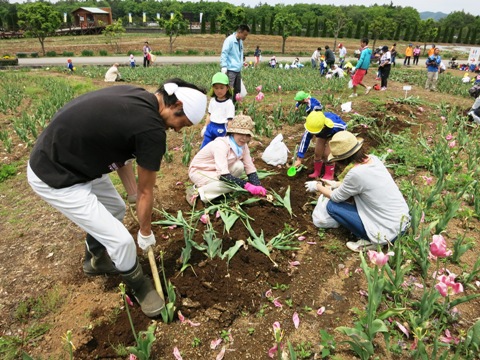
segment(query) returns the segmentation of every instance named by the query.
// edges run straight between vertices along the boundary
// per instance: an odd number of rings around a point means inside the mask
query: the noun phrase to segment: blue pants
[[[219,124],[211,122],[207,125],[207,127],[204,136],[204,138],[200,148],[202,148],[217,137],[222,137],[226,136],[226,130],[227,124]]]
[[[355,205],[346,202],[336,203],[330,200],[327,204],[326,208],[329,215],[334,219],[341,225],[346,228],[350,231],[356,236],[361,239],[367,240],[369,239],[362,222],[359,216]]]

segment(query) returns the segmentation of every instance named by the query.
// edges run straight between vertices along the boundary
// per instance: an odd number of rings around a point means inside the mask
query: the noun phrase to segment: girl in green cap
[[[309,114],[313,111],[322,111],[323,107],[321,103],[315,98],[311,97],[311,95],[303,91],[298,91],[293,99],[296,101],[296,112],[302,104],[306,104],[306,111],[307,115]]]
[[[204,127],[201,132],[201,134],[204,138],[200,148],[202,148],[217,137],[222,137],[226,136],[228,122],[235,116],[235,107],[231,98],[233,92],[229,85],[229,80],[227,75],[221,72],[217,72],[212,79],[212,87],[209,93],[212,97],[210,101]]]

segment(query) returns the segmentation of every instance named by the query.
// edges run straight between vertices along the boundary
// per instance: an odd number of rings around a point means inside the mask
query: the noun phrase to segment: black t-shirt
[[[134,158],[141,167],[154,171],[159,170],[162,157],[166,149],[166,131],[165,124],[159,113],[159,104],[155,95],[141,88],[130,86],[114,86],[85,94],[68,103],[56,113],[48,127],[42,132],[33,149],[30,159],[30,167],[40,179],[53,188],[62,188],[89,181],[100,177],[125,165],[127,161]]]

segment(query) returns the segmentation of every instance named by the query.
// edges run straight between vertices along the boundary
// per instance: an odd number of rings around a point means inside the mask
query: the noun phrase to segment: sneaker
[[[365,93],[366,95],[371,91],[372,87],[370,86],[369,85],[366,89]]]
[[[388,89],[386,87],[382,87],[380,90],[380,91],[384,91]]]
[[[187,187],[186,192],[186,200],[190,206],[194,206],[196,199],[199,195],[195,185]]]
[[[351,98],[356,97],[359,95],[357,93],[353,93],[348,97]]]
[[[367,250],[373,250],[377,249],[377,245],[373,244],[369,241],[361,239],[355,242],[347,242],[346,245],[349,249],[355,252],[361,252]]]

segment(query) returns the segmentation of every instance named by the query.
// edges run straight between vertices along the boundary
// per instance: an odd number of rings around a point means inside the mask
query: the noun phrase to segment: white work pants
[[[83,183],[60,189],[53,188],[40,180],[28,164],[27,173],[28,181],[33,190],[44,200],[55,208],[93,237],[105,247],[112,261],[120,272],[131,270],[134,266],[136,261],[136,246],[133,238],[122,222],[126,211],[125,203],[114,187],[108,175],[104,175],[100,178],[89,182]]]

